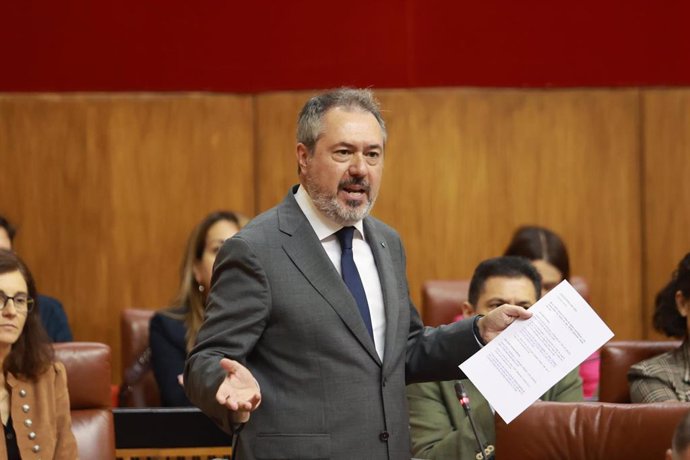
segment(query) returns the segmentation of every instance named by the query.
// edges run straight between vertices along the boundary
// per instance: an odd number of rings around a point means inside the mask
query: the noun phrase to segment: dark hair
[[[682,316],[678,311],[675,297],[679,290],[686,299],[690,299],[690,252],[683,257],[677,268],[672,274],[672,278],[669,282],[657,295],[655,301],[655,310],[653,316],[653,320],[654,328],[669,337],[685,337],[687,333],[687,319]]]
[[[482,262],[476,267],[469,286],[468,302],[475,307],[480,295],[484,288],[486,282],[489,278],[496,277],[518,278],[525,277],[532,281],[538,299],[541,294],[541,278],[539,274],[532,264],[526,258],[514,256],[503,256],[486,260]]]
[[[503,255],[508,256],[519,256],[524,257],[532,261],[543,260],[555,266],[562,274],[564,279],[570,279],[570,266],[568,253],[565,244],[557,234],[547,228],[536,226],[524,226],[517,229]]]
[[[672,443],[672,450],[675,455],[682,455],[690,446],[690,411],[683,418],[677,426],[674,432]]]
[[[315,96],[309,99],[300,112],[297,125],[297,141],[306,146],[309,152],[313,152],[317,141],[321,133],[321,122],[324,115],[331,109],[337,107],[360,110],[371,113],[376,119],[382,130],[384,145],[386,141],[387,133],[385,123],[381,114],[379,105],[369,89],[338,88]]]
[[[177,296],[173,303],[175,311],[181,308],[185,309],[184,321],[187,328],[186,339],[188,351],[196,340],[196,336],[203,319],[205,304],[205,294],[199,291],[199,284],[196,280],[193,270],[194,264],[201,260],[205,249],[207,234],[210,228],[219,221],[228,221],[234,223],[240,230],[248,221],[247,217],[235,212],[223,210],[210,213],[196,226],[189,237],[180,269],[180,284]]]
[[[50,340],[41,322],[37,301],[37,293],[34,280],[27,266],[14,252],[6,250],[0,250],[0,274],[5,274],[17,271],[22,275],[27,285],[29,297],[33,299],[36,304],[27,314],[26,321],[17,341],[12,345],[11,349],[4,362],[3,373],[9,372],[16,376],[20,375],[31,380],[36,380],[42,373],[46,371],[53,361],[53,350],[50,344]]]
[[[12,242],[14,238],[16,233],[16,229],[4,216],[0,215],[0,228],[4,228],[9,236],[10,242]]]

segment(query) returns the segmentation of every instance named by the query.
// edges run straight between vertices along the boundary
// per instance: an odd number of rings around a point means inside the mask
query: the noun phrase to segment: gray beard
[[[346,206],[342,206],[335,196],[327,192],[320,190],[307,175],[305,182],[305,187],[313,202],[316,208],[329,218],[341,225],[346,226],[350,226],[363,219],[368,215],[374,204],[374,200],[369,200],[365,207],[358,206],[360,203],[356,201],[347,201]]]

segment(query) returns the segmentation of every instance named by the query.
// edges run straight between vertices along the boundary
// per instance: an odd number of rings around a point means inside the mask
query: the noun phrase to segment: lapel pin
[[[385,242],[382,241],[381,244],[381,245],[384,249],[386,246]]]

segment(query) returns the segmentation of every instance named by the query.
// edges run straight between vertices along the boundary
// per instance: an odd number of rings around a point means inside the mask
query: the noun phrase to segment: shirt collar
[[[324,215],[321,211],[317,209],[308,193],[301,184],[294,196],[297,203],[315,232],[320,241],[321,241],[339,231],[343,226]],[[353,225],[360,233],[365,241],[366,241],[362,219]]]

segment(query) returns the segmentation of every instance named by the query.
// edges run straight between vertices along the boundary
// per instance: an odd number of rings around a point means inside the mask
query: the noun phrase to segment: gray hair
[[[367,89],[339,88],[310,98],[300,112],[297,125],[297,142],[304,144],[309,152],[313,153],[315,145],[321,134],[321,121],[326,112],[333,108],[338,107],[369,112],[374,116],[381,127],[384,145],[386,144],[387,133],[384,120],[381,114],[379,104],[371,90]]]

